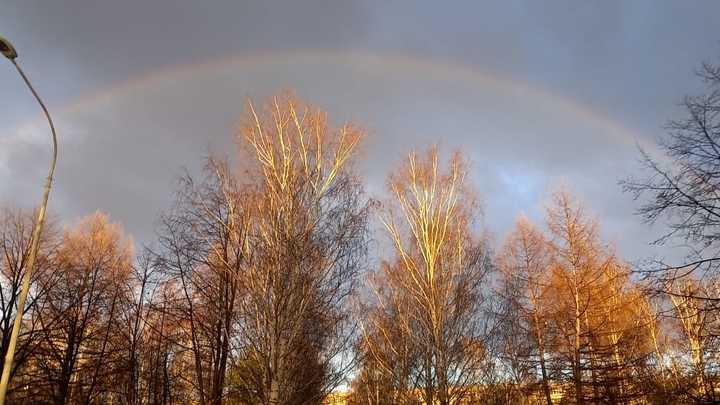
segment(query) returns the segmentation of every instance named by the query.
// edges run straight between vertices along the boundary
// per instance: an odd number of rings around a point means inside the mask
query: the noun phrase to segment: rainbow
[[[530,102],[541,103],[602,130],[613,138],[616,142],[633,147],[639,146],[655,157],[662,158],[662,154],[654,143],[649,142],[636,131],[626,128],[610,118],[605,114],[576,101],[498,73],[483,71],[467,65],[406,55],[387,54],[358,51],[349,51],[306,50],[302,51],[285,51],[265,52],[243,56],[233,56],[163,69],[132,78],[118,85],[83,97],[74,102],[54,110],[55,114],[61,115],[81,111],[94,105],[122,97],[128,93],[151,87],[167,80],[189,79],[197,75],[223,71],[227,69],[247,69],[280,64],[288,64],[302,62],[322,64],[328,66],[340,64],[351,64],[355,66],[368,66],[380,69],[392,69],[424,75],[428,77],[450,77],[461,82],[497,91],[501,93],[517,93]],[[28,133],[21,128],[32,125],[41,125],[40,117],[18,128],[12,136],[0,137],[0,146],[11,144],[23,134]]]

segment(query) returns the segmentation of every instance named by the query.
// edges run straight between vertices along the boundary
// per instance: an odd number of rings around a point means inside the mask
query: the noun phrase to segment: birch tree
[[[365,266],[367,240],[367,220],[371,207],[363,192],[363,187],[353,168],[354,156],[364,133],[350,123],[333,128],[324,112],[287,94],[272,97],[264,108],[259,109],[250,101],[238,135],[238,140],[250,183],[247,203],[251,204],[252,216],[248,246],[252,253],[243,276],[243,299],[238,303],[241,316],[238,347],[241,359],[237,364],[250,403],[277,404],[297,404],[320,401],[343,381],[352,361],[347,356],[353,344],[353,324],[348,301],[355,289],[358,275]]]
[[[395,380],[408,379],[399,388],[418,389],[422,394],[422,401],[426,403],[455,404],[467,397],[469,388],[480,382],[485,356],[482,288],[489,270],[489,260],[484,239],[473,226],[478,214],[478,206],[466,183],[467,166],[460,153],[454,154],[446,167],[441,167],[437,150],[432,148],[424,154],[411,153],[402,166],[389,177],[389,188],[395,200],[389,203],[382,220],[394,250],[394,257],[382,265],[382,285],[374,285],[375,313],[366,319],[365,340],[370,348],[369,352],[385,372],[396,373],[398,369],[387,362],[389,350],[404,361],[402,353],[412,353],[416,357],[409,378],[395,375]],[[386,338],[392,333],[403,337],[397,340]],[[399,327],[397,331],[386,330],[393,323]],[[410,349],[397,344],[410,344]]]

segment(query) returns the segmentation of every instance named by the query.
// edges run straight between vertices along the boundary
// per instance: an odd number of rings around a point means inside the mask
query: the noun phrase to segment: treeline
[[[388,198],[380,202],[369,198],[356,168],[363,132],[351,124],[333,127],[323,111],[285,94],[272,98],[262,109],[249,102],[237,135],[237,168],[221,158],[209,158],[200,177],[186,175],[179,181],[174,203],[158,221],[156,242],[138,251],[120,226],[98,212],[61,231],[56,221],[46,226],[10,380],[10,404],[322,404],[341,391],[349,404],[588,403],[712,403],[719,400],[717,347],[719,326],[716,245],[720,167],[720,70],[707,64],[702,72],[711,92],[687,101],[689,119],[675,123],[664,147],[672,163],[665,167],[646,156],[650,177],[624,181],[623,186],[645,201],[640,212],[650,221],[667,218],[672,234],[698,247],[684,265],[656,262],[647,267],[631,269],[599,235],[599,224],[567,190],[556,191],[541,224],[521,218],[500,246],[493,247],[481,224],[481,213],[466,160],[459,152],[446,157],[433,148],[408,155],[388,177]],[[6,353],[35,217],[32,212],[5,207],[0,218],[0,360]],[[374,239],[382,249],[369,249]]]

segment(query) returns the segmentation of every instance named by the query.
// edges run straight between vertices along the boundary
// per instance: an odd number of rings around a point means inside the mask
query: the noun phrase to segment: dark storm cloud
[[[18,1],[2,8],[0,27],[20,48],[22,61],[53,108],[61,106],[146,73],[221,57],[300,49],[327,49],[348,57],[312,62],[296,57],[279,58],[274,64],[237,65],[156,80],[85,104],[58,117],[62,138],[60,164],[51,206],[62,218],[73,219],[97,208],[108,211],[141,241],[151,241],[152,224],[159,211],[169,206],[174,180],[184,166],[195,172],[209,149],[232,154],[232,133],[246,96],[264,97],[281,88],[296,88],[299,95],[327,109],[336,120],[352,119],[370,131],[362,164],[371,192],[382,192],[384,175],[412,148],[438,141],[444,150],[461,147],[472,160],[475,185],[486,203],[486,222],[500,238],[520,210],[538,219],[552,187],[569,183],[599,217],[605,230],[632,260],[650,251],[642,246],[656,234],[631,215],[635,204],[615,184],[636,167],[633,145],[618,139],[617,128],[583,116],[564,106],[524,93],[521,87],[508,89],[453,76],[455,71],[403,71],[385,60],[356,58],[353,52],[400,53],[467,66],[480,72],[498,73],[592,108],[643,140],[652,140],[665,120],[677,112],[675,104],[686,92],[698,89],[691,73],[701,60],[718,56],[718,39],[711,17],[719,12],[717,3],[663,4],[656,2],[515,2],[506,5],[481,3],[443,6],[435,2],[269,2],[209,4],[198,2],[50,2]],[[26,206],[33,203],[44,175],[45,131],[42,121],[23,125],[38,114],[35,106],[9,66],[0,70],[3,88],[0,131],[0,200]]]

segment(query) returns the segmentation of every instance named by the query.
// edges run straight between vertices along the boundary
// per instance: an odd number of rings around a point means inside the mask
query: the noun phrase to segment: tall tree
[[[142,368],[147,366],[146,359],[143,355],[151,341],[150,337],[152,325],[151,321],[155,294],[159,286],[159,279],[155,273],[158,268],[155,264],[151,254],[148,252],[137,259],[124,290],[124,297],[118,318],[121,326],[120,331],[115,331],[117,346],[125,348],[125,353],[121,356],[120,373],[125,375],[119,375],[118,383],[125,385],[123,395],[123,402],[129,405],[142,404],[148,397],[148,392],[143,383],[141,374]]]
[[[720,236],[720,66],[704,63],[697,74],[707,86],[706,93],[696,96],[687,96],[683,103],[687,114],[686,118],[670,121],[667,127],[670,134],[659,142],[665,158],[660,161],[641,149],[644,169],[649,173],[645,178],[629,178],[621,183],[624,190],[632,193],[636,199],[644,199],[637,213],[648,222],[653,223],[663,219],[670,230],[658,243],[663,243],[673,237],[683,238],[693,249],[685,262],[680,264],[662,264],[659,268],[649,273],[657,283],[656,288],[661,291],[672,280],[686,276],[694,272],[701,278],[704,274],[717,274],[720,263],[720,247],[718,243]],[[697,298],[718,298],[714,296]]]
[[[112,379],[117,372],[119,351],[111,342],[120,325],[117,321],[124,289],[131,272],[132,250],[132,241],[126,237],[119,225],[110,223],[104,214],[98,212],[81,220],[75,229],[66,231],[59,248],[56,269],[58,276],[53,287],[47,291],[43,308],[36,315],[42,328],[42,343],[34,355],[32,369],[36,379],[31,384],[40,394],[36,402],[48,401],[56,404],[105,402],[117,394]]]
[[[224,396],[226,374],[232,350],[232,340],[235,336],[239,319],[237,304],[241,294],[247,250],[248,215],[238,183],[225,162],[208,158],[202,181],[198,182],[188,175],[183,178],[174,209],[163,217],[160,233],[160,244],[162,251],[158,261],[171,281],[167,286],[175,289],[175,295],[180,299],[163,306],[163,315],[182,326],[183,333],[175,336],[174,344],[189,348],[192,359],[192,378],[198,402],[210,404],[221,404]]]
[[[377,302],[372,315],[367,318],[365,340],[373,359],[387,372],[405,371],[408,366],[396,367],[387,360],[403,353],[412,353],[415,358],[398,358],[400,362],[413,361],[409,375],[393,375],[399,389],[419,389],[424,403],[455,404],[466,398],[470,389],[480,381],[485,354],[482,311],[483,297],[482,288],[490,268],[485,241],[474,229],[473,223],[477,216],[477,205],[465,182],[468,167],[459,153],[453,155],[447,168],[440,167],[437,149],[432,148],[421,156],[411,152],[406,162],[389,178],[390,190],[395,198],[382,220],[394,248],[395,258],[383,264],[381,281],[383,285],[376,286],[374,298]],[[399,333],[400,339],[388,338]],[[400,330],[387,330],[390,325]],[[409,344],[410,348],[397,345]]]
[[[5,207],[0,210],[0,365],[4,362],[16,314],[22,279],[27,267],[27,260],[30,247],[32,234],[37,215],[31,211]],[[24,312],[29,315],[24,320],[15,354],[10,376],[9,398],[15,400],[16,396],[14,392],[18,387],[23,387],[27,385],[24,377],[17,382],[15,378],[18,371],[23,369],[31,355],[36,351],[40,336],[40,329],[37,316],[33,316],[41,305],[43,299],[55,276],[51,270],[55,260],[58,237],[55,227],[52,222],[46,225],[40,241],[31,282],[33,286],[27,299]]]
[[[548,356],[551,351],[550,342],[551,338],[548,326],[551,317],[549,301],[551,293],[550,286],[551,255],[547,240],[544,235],[531,224],[527,218],[522,217],[517,221],[515,230],[507,238],[498,255],[497,265],[500,272],[501,286],[500,294],[507,304],[503,318],[507,321],[505,330],[511,346],[507,352],[512,361],[519,361],[525,373],[540,366],[540,383],[546,404],[552,405],[551,388],[551,378],[548,361]],[[521,353],[517,350],[523,345],[517,341],[525,336],[529,338],[531,344],[529,350]]]
[[[353,168],[353,158],[363,133],[349,123],[337,128],[330,127],[325,113],[288,95],[275,96],[260,112],[251,101],[238,138],[244,154],[251,192],[249,199],[253,212],[248,246],[252,253],[243,280],[243,299],[238,307],[242,315],[239,346],[241,375],[245,376],[246,393],[252,394],[247,402],[269,404],[296,404],[318,402],[342,382],[350,364],[345,357],[351,350],[353,325],[349,310],[349,298],[355,289],[357,277],[365,265],[367,238],[367,220],[371,206],[364,196],[362,185]]]
[[[662,157],[654,157],[641,149],[644,176],[630,178],[621,182],[623,189],[642,202],[637,213],[648,223],[663,222],[670,230],[655,242],[659,244],[680,240],[690,249],[679,263],[668,263],[668,259],[654,260],[651,268],[640,269],[654,292],[667,299],[679,324],[690,348],[705,340],[714,341],[719,337],[715,328],[706,328],[703,333],[708,334],[699,340],[695,334],[699,319],[709,320],[717,317],[718,290],[701,287],[715,284],[719,276],[720,262],[720,137],[720,66],[704,62],[697,74],[707,87],[702,94],[684,97],[683,104],[686,117],[670,121],[667,125],[668,135],[659,141]],[[690,349],[697,378],[704,378],[703,354],[699,355],[696,349]],[[669,370],[677,389],[689,385],[682,383],[683,377],[673,363]],[[702,398],[706,383],[697,379],[695,385]]]
[[[637,358],[649,355],[649,350],[643,346],[647,342],[643,336],[631,332],[638,328],[634,321],[639,316],[636,293],[632,291],[628,276],[629,270],[599,238],[597,222],[586,215],[583,208],[567,192],[561,191],[554,194],[554,203],[548,210],[547,218],[549,231],[552,273],[550,282],[555,293],[553,326],[561,335],[565,345],[558,347],[557,359],[566,359],[558,368],[569,371],[574,387],[575,402],[582,403],[588,399],[610,398],[616,401],[627,400],[628,393],[624,388],[631,379],[627,369]]]

